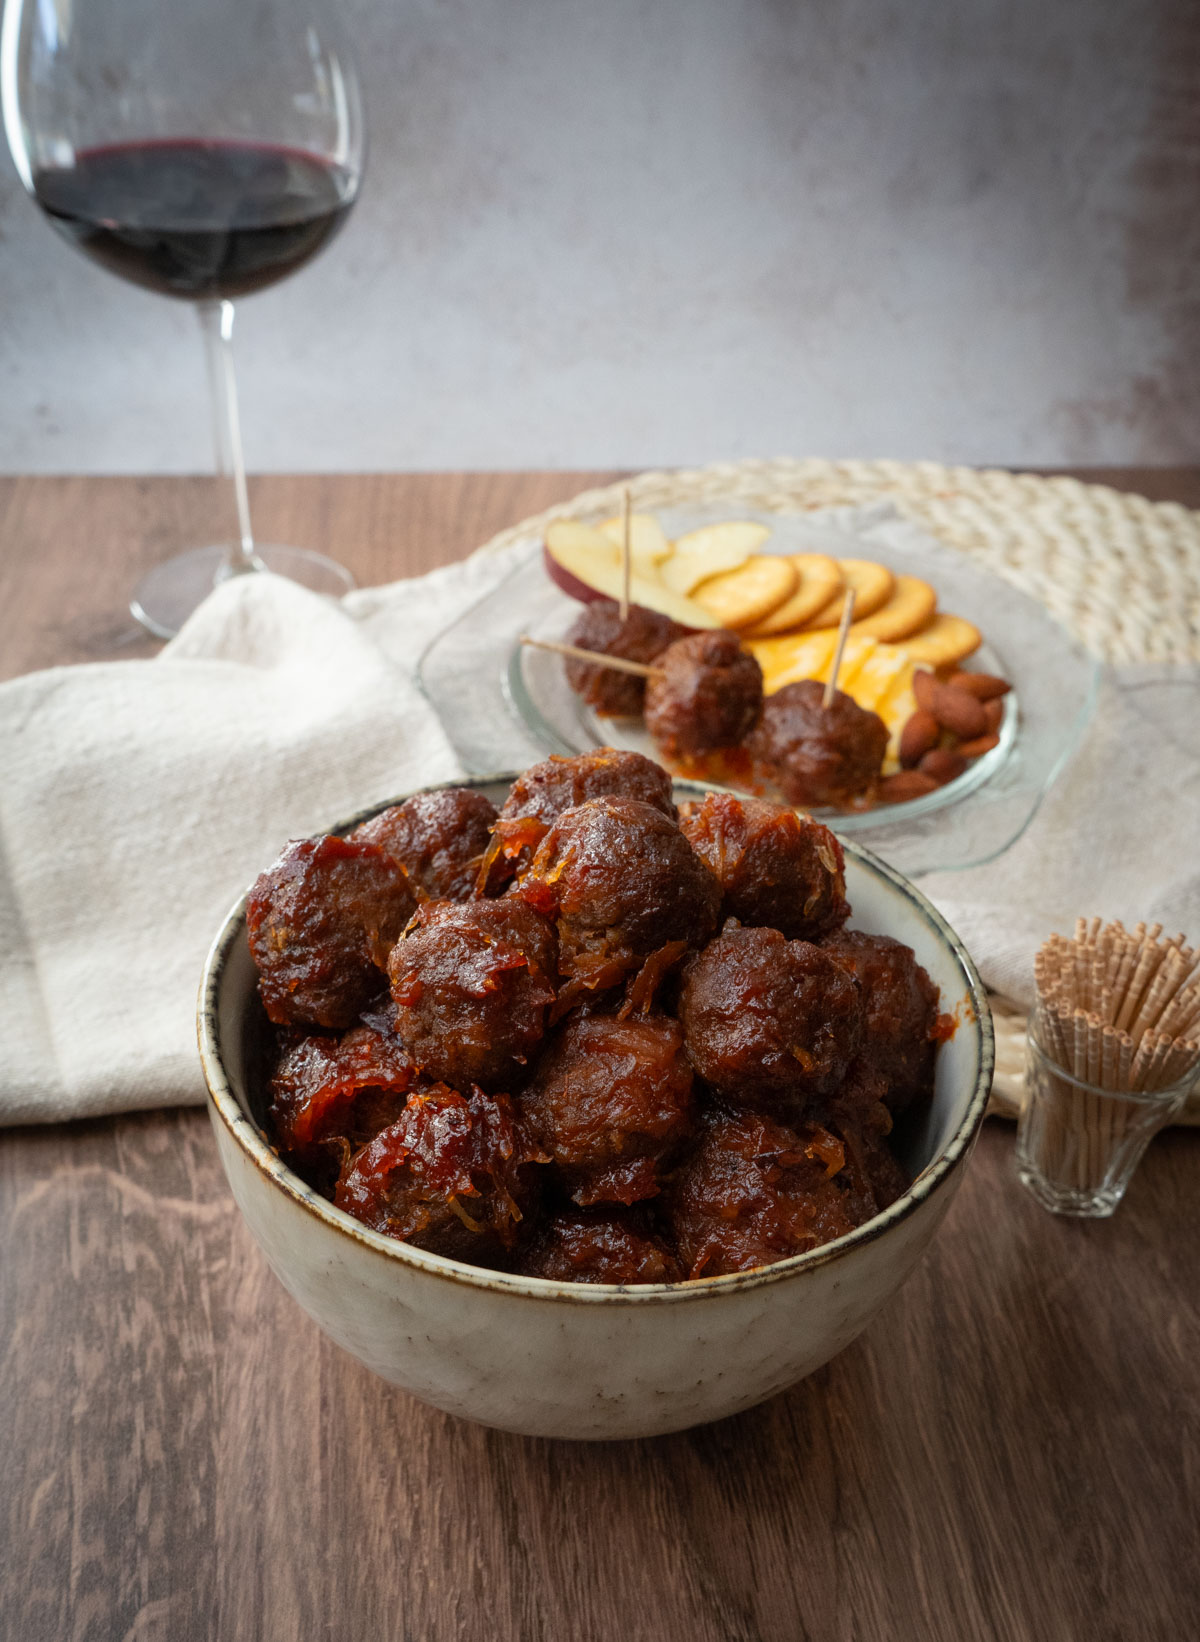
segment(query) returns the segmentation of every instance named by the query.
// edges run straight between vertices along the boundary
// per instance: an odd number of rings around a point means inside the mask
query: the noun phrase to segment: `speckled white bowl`
[[[846,843],[847,893],[853,907],[851,926],[896,937],[911,946],[941,991],[942,1005],[960,1024],[938,1053],[935,1097],[927,1114],[903,1138],[902,1151],[916,1177],[911,1188],[884,1213],[834,1243],[751,1273],[636,1288],[562,1283],[492,1272],[429,1254],[369,1230],[319,1196],[279,1160],[265,1136],[262,1061],[267,1032],[245,934],[244,902],[232,909],[207,959],[200,997],[199,1039],[219,1153],[237,1204],[281,1283],[330,1336],[377,1373],[443,1410],[511,1431],[572,1439],[613,1439],[660,1434],[722,1417],[757,1404],[809,1374],[852,1341],[913,1270],[954,1197],[983,1116],[993,1072],[992,1030],[983,990],[971,961],[949,927],[913,886],[868,852]],[[472,783],[499,802],[513,777]],[[680,782],[677,798],[697,797],[704,788]]]

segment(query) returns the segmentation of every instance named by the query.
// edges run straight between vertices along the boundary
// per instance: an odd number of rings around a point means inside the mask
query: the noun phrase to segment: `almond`
[[[964,690],[979,700],[985,702],[1000,698],[1009,692],[1011,686],[1004,678],[979,672],[955,671],[948,680],[950,685]]]
[[[934,694],[938,686],[938,681],[934,672],[924,669],[919,669],[914,672],[912,686],[914,696],[920,708],[931,713]]]
[[[999,744],[999,736],[993,732],[960,743],[958,751],[964,758],[971,759],[976,758],[991,750]]]
[[[899,762],[906,769],[916,766],[929,751],[937,746],[940,736],[940,727],[933,714],[924,709],[919,708],[905,723],[901,733],[899,745]]]
[[[992,732],[998,731],[1003,716],[1004,708],[1002,699],[995,698],[984,703],[984,711],[988,726],[988,730]]]
[[[919,764],[919,772],[932,777],[940,786],[958,777],[966,768],[966,760],[961,753],[947,747],[936,747],[923,756]]]
[[[970,739],[987,733],[988,725],[983,703],[967,692],[951,685],[935,681],[931,688],[927,688],[928,702],[924,704],[943,727],[963,739]]]
[[[925,795],[937,789],[939,782],[917,770],[902,770],[881,780],[876,791],[881,803],[903,803]]]

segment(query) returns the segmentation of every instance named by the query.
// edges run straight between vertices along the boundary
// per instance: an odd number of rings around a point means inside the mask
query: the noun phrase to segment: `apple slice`
[[[726,521],[697,529],[678,538],[671,554],[661,565],[660,574],[664,583],[682,594],[690,594],[703,582],[715,576],[739,568],[754,554],[771,533],[768,527],[751,521]]]
[[[632,514],[630,520],[631,555],[634,567],[652,575],[655,567],[672,554],[672,546],[656,516],[648,514]],[[621,548],[623,542],[624,524],[621,516],[604,520],[597,528]]]
[[[603,531],[573,519],[555,520],[547,529],[544,547],[545,565],[552,580],[565,592],[583,602],[621,598],[623,578],[619,547]],[[720,623],[696,602],[674,591],[653,577],[642,574],[634,567],[630,582],[630,598],[633,603],[663,614],[692,629],[713,629]]]

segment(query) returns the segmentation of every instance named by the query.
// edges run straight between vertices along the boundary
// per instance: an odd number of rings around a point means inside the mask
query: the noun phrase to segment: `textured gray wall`
[[[261,470],[647,465],[751,454],[886,455],[1032,464],[1197,461],[1200,452],[1200,10],[1190,0],[368,0],[346,0],[358,26],[372,149],[366,188],[345,232],[317,264],[242,306],[237,335],[248,462]],[[6,164],[0,182],[0,469],[60,471],[205,470],[210,459],[202,357],[189,310],[124,286],[71,253],[38,218]]]

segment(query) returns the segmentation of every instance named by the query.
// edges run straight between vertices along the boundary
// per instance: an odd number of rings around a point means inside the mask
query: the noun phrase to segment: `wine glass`
[[[339,595],[354,584],[349,572],[324,556],[304,549],[255,545],[251,530],[232,355],[233,300],[264,288],[304,265],[336,235],[357,195],[363,170],[364,140],[357,76],[340,27],[338,0],[6,0],[0,32],[0,90],[6,134],[22,182],[59,234],[102,266],[137,285],[196,304],[207,348],[219,469],[232,479],[238,542],[195,549],[161,563],[139,583],[130,606],[138,620],[157,636],[170,637],[218,580],[269,568],[323,593]]]

